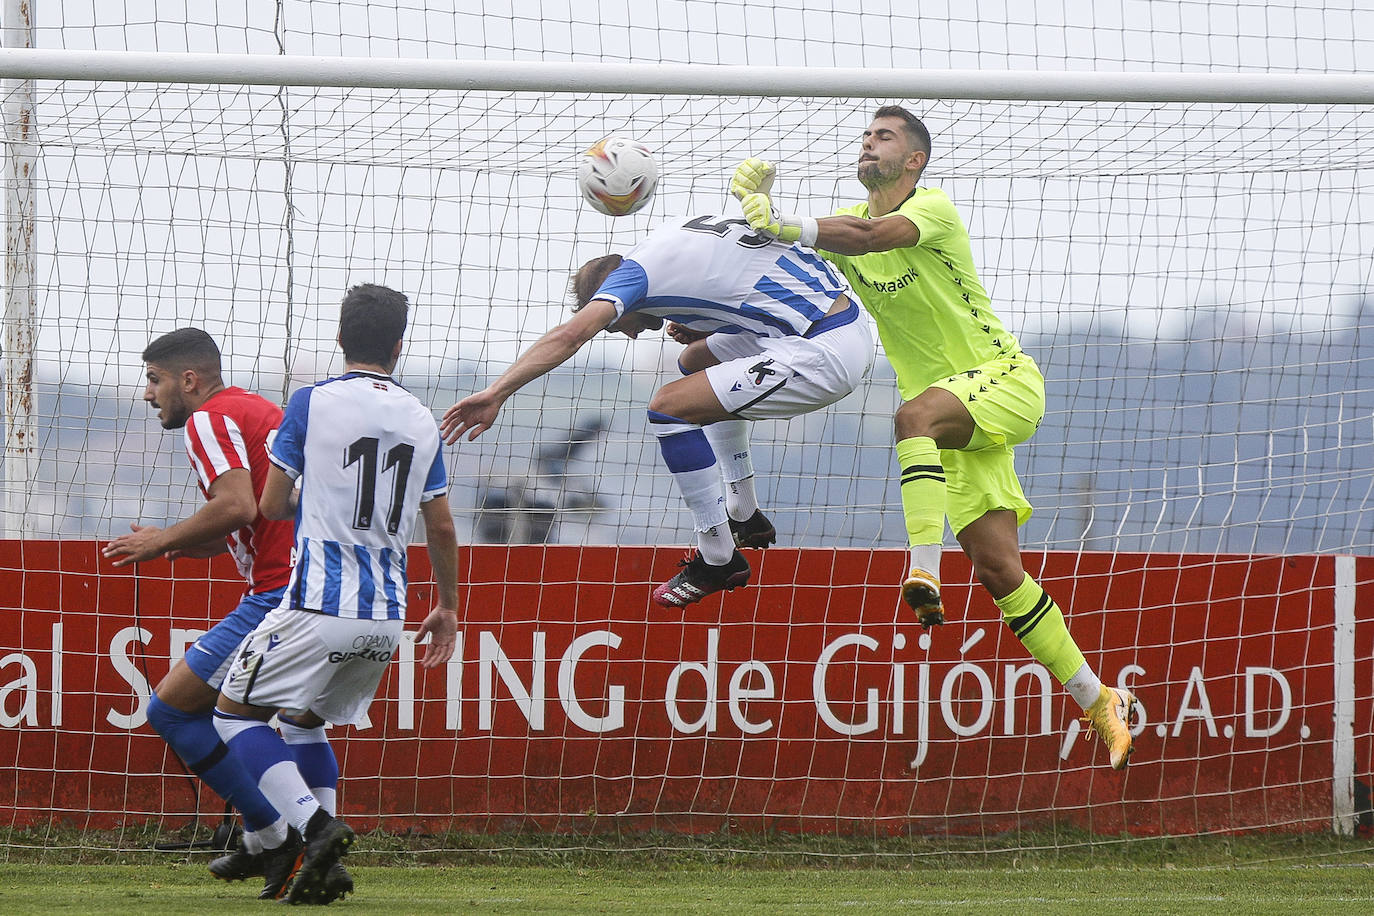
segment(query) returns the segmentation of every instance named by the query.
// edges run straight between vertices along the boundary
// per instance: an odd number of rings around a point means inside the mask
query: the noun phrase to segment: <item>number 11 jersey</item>
[[[447,482],[437,425],[429,409],[389,376],[353,371],[294,392],[288,404],[279,430],[271,445],[270,460],[300,485],[292,576],[285,595],[289,606],[333,616],[369,619],[405,619],[407,583],[406,550],[412,536],[420,503],[447,493]]]

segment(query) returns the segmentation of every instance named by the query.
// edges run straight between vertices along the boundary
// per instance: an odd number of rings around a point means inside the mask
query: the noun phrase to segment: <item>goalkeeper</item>
[[[736,169],[731,185],[753,230],[814,247],[839,267],[877,323],[880,339],[896,373],[902,403],[894,418],[903,510],[910,546],[910,571],[902,585],[902,596],[926,628],[944,622],[938,570],[946,516],[978,579],[987,588],[1017,639],[1066,687],[1108,747],[1112,768],[1124,768],[1133,747],[1128,723],[1134,698],[1127,690],[1104,687],[1069,634],[1060,607],[1022,568],[1017,529],[1032,513],[1013,467],[1013,448],[1033,435],[1045,410],[1045,382],[1038,367],[994,313],[974,266],[968,232],[944,191],[921,186],[919,179],[931,155],[931,137],[923,122],[900,106],[879,107],[862,137],[856,173],[868,192],[867,200],[820,218],[781,215],[769,197],[775,168],[761,159],[748,159]]]

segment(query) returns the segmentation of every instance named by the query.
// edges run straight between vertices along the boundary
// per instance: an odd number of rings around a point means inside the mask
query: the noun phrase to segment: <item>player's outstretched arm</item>
[[[550,330],[518,358],[498,379],[485,389],[461,400],[446,411],[439,424],[441,435],[447,444],[453,445],[466,433],[470,442],[491,426],[505,401],[522,387],[560,365],[578,351],[589,340],[615,319],[615,304],[605,300],[593,300],[565,323]]]
[[[795,242],[838,254],[852,256],[916,246],[921,235],[915,224],[904,216],[893,214],[871,219],[848,215],[838,215],[816,218],[779,213],[767,195],[755,192],[741,199],[741,208],[746,219],[755,231],[767,234],[787,242]]]
[[[851,256],[915,246],[919,240],[920,232],[910,220],[891,214],[873,219],[842,215],[817,218],[780,212],[770,195],[776,169],[770,162],[750,157],[738,165],[730,183],[730,191],[740,202],[744,216],[753,230],[788,242],[798,242],[806,246]]]
[[[458,565],[456,534],[447,496],[440,496],[421,504],[421,513],[425,522],[427,545],[438,594],[436,604],[421,624],[415,635],[417,643],[428,634],[430,641],[421,660],[422,668],[433,668],[446,663],[454,654],[456,643],[458,591],[457,574]]]
[[[445,442],[451,445],[455,443],[467,432],[469,441],[475,438],[491,426],[506,398],[498,394],[492,386],[466,397],[449,408],[442,417],[440,424],[440,430]]]

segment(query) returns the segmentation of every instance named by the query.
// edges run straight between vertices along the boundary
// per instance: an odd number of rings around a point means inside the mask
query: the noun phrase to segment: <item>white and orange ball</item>
[[[628,215],[642,209],[652,198],[658,179],[658,168],[652,153],[647,146],[635,140],[611,135],[591,146],[583,155],[579,167],[578,180],[584,199],[599,212],[612,216]]]

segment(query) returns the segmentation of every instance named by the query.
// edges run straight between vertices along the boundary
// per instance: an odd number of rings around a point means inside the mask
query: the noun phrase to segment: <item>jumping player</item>
[[[819,218],[777,214],[769,196],[775,169],[764,160],[750,159],[738,166],[731,187],[754,231],[816,247],[847,275],[876,324],[904,400],[895,417],[896,447],[912,563],[901,594],[927,628],[944,622],[938,568],[946,516],[978,579],[990,592],[1011,630],[1069,691],[1107,746],[1112,768],[1125,768],[1133,746],[1129,723],[1134,698],[1129,691],[1104,686],[1069,634],[1060,607],[1023,569],[1016,529],[1032,515],[1013,466],[1013,447],[1031,437],[1045,412],[1045,386],[1039,368],[991,309],[990,297],[978,279],[966,228],[944,191],[919,185],[931,152],[930,132],[920,120],[899,106],[879,107],[862,138],[857,166],[868,200]]]
[[[870,368],[876,352],[871,330],[845,280],[811,250],[753,232],[743,220],[705,214],[659,226],[624,255],[606,255],[587,262],[574,274],[574,317],[546,333],[488,387],[461,400],[445,413],[440,428],[450,445],[467,432],[470,441],[491,426],[504,402],[524,385],[560,365],[603,329],[636,338],[643,330],[663,328],[686,347],[678,361],[684,377],[662,386],[648,403],[648,419],[663,458],[693,516],[697,547],[678,574],[653,592],[654,602],[680,608],[716,592],[747,584],[752,570],[738,547],[766,547],[776,538],[773,526],[757,507],[747,420],[794,417],[830,405],[852,392]]]

